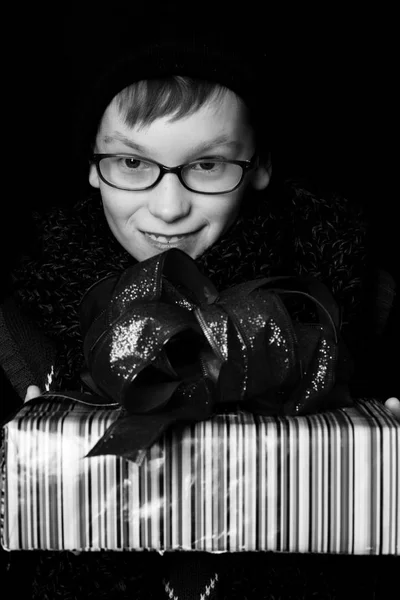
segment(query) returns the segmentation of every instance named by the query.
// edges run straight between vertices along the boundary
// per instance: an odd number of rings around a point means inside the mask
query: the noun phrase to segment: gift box
[[[362,554],[400,554],[400,425],[381,404],[373,400],[357,400],[354,406],[306,416],[286,417],[269,417],[243,412],[216,415],[212,419],[170,430],[148,450],[141,464],[112,455],[87,457],[88,453],[119,414],[119,409],[99,409],[60,399],[25,406],[4,428],[2,495],[2,546],[8,550],[156,550],[194,550],[216,552],[260,551]]]

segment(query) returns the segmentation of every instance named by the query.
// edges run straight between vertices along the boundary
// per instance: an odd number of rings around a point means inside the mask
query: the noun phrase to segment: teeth
[[[171,236],[167,237],[163,236],[157,236],[153,234],[147,233],[146,235],[152,239],[159,242],[168,244],[169,243],[175,243],[179,240],[186,236]]]

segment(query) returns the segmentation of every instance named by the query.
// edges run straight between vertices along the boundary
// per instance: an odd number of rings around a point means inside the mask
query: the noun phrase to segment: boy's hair
[[[143,80],[136,82],[125,88],[115,96],[114,100],[120,113],[129,127],[149,125],[159,118],[170,116],[172,123],[184,117],[189,116],[211,101],[220,102],[230,90],[223,86],[214,82],[205,81],[181,76],[172,76],[167,78]]]
[[[165,34],[159,34],[126,48],[120,48],[117,43],[115,51],[107,44],[106,55],[97,61],[97,68],[84,77],[82,102],[78,105],[75,122],[76,132],[76,145],[84,173],[92,155],[94,142],[104,111],[117,96],[120,110],[128,124],[149,124],[158,117],[169,115],[173,120],[191,114],[212,99],[219,103],[228,89],[247,106],[247,117],[255,132],[257,146],[271,145],[275,127],[272,117],[274,96],[269,85],[266,91],[264,77],[270,78],[267,56],[262,43],[243,44],[223,29],[216,35],[203,29],[185,32],[180,29],[175,36],[168,28]]]

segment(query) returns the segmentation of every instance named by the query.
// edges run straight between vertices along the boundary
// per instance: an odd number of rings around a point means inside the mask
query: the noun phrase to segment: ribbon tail
[[[175,421],[176,417],[167,413],[162,414],[146,415],[127,415],[119,417],[106,431],[100,439],[86,456],[89,457],[108,455],[112,455],[121,457],[139,464],[142,462],[146,452]]]

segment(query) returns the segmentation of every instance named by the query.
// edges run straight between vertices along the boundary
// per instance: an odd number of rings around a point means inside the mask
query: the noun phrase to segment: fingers
[[[390,397],[385,403],[385,407],[391,411],[396,418],[396,419],[400,421],[400,401],[399,399],[395,397]]]
[[[32,399],[41,395],[41,391],[39,387],[35,385],[32,385],[28,387],[24,402],[26,402]]]

